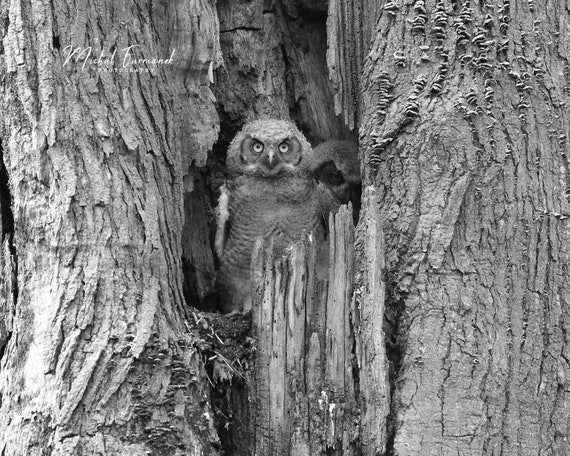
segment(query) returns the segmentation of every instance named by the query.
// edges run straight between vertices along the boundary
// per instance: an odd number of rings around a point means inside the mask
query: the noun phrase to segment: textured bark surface
[[[11,240],[8,238],[3,241],[2,248],[0,252],[0,264],[2,279],[0,286],[0,353],[3,353],[8,342],[12,336],[15,307],[15,302],[17,298],[15,261],[12,252]]]
[[[374,455],[383,454],[388,442],[388,428],[386,424],[390,409],[389,369],[386,349],[389,335],[384,332],[383,322],[385,318],[385,283],[384,278],[385,268],[384,259],[385,255],[382,222],[378,216],[380,203],[377,189],[373,186],[367,186],[362,195],[363,209],[361,213],[355,240],[354,288],[352,296],[351,319],[355,342],[354,351],[355,360],[359,381],[357,385],[360,411],[360,427],[359,431],[360,449],[362,455]]]
[[[200,170],[193,166],[184,180],[184,225],[182,231],[182,253],[183,269],[185,273],[184,288],[184,293],[187,303],[197,307],[213,288],[215,277],[215,265],[211,242],[212,227],[214,223],[213,211],[211,207],[210,189],[206,185],[206,175]]]
[[[406,4],[385,3],[378,26],[375,44],[363,68],[360,133],[367,185],[377,186],[381,201],[379,214],[385,232],[388,281],[392,290],[388,301],[398,316],[394,384],[389,455],[477,455],[481,454],[568,455],[568,351],[570,280],[569,271],[570,219],[567,134],[569,130],[568,11],[560,2],[545,2],[535,8],[531,2],[492,4],[420,0]]]
[[[0,376],[0,453],[12,456],[36,454],[70,455],[217,454],[218,439],[213,429],[202,362],[182,321],[185,314],[181,275],[182,186],[184,173],[191,161],[202,166],[217,136],[217,120],[207,75],[219,58],[217,18],[213,1],[152,3],[137,1],[104,4],[31,0],[0,3],[3,45],[0,57],[3,160],[9,177],[14,223],[14,262],[17,258],[17,296],[11,334],[2,356]],[[118,51],[113,68],[121,69],[125,47],[137,44],[136,57],[168,59],[174,50],[172,65],[134,64],[141,72],[100,72],[95,64],[74,58],[66,62],[70,49],[92,47],[94,59]],[[0,296],[0,311],[10,310],[10,262],[5,240],[0,257],[4,274]],[[2,338],[11,323],[3,319]]]
[[[376,24],[382,10],[381,3],[374,0],[330,0],[329,4],[327,24],[327,64],[334,92],[334,107],[336,115],[341,115],[350,129],[357,128],[359,123],[360,90],[362,78],[363,65],[376,32]]]
[[[260,116],[270,116],[294,119],[312,143],[330,139],[343,139],[351,135],[341,118],[336,116],[331,101],[333,93],[328,79],[326,57],[326,2],[276,1],[254,0],[250,2],[237,2],[229,0],[220,0],[218,4],[221,33],[221,46],[224,57],[224,66],[217,71],[215,90],[224,129],[221,139],[228,142],[244,122]]]

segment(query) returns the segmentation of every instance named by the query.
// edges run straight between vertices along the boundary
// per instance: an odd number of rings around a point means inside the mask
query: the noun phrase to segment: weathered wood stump
[[[318,255],[315,243],[309,236],[293,247],[289,255],[274,258],[272,244],[257,243],[252,260],[253,294],[253,330],[257,348],[251,383],[251,409],[252,455],[377,455],[384,448],[386,431],[382,427],[389,410],[387,368],[382,327],[384,287],[381,276],[383,261],[381,230],[374,218],[362,213],[359,229],[367,244],[355,243],[365,251],[366,271],[355,278],[354,268],[355,232],[350,208],[342,207],[336,215],[330,217],[329,275],[327,280],[317,280],[315,270]],[[369,191],[366,197],[375,198],[373,191]]]

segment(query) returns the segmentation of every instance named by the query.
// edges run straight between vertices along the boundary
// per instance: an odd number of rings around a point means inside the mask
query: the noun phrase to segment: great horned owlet
[[[288,121],[268,119],[248,123],[234,138],[229,148],[226,162],[229,178],[221,189],[217,213],[217,228],[215,246],[220,262],[217,284],[218,294],[221,300],[220,311],[225,312],[249,310],[251,306],[251,291],[250,268],[252,251],[257,238],[274,238],[277,256],[288,245],[300,239],[303,231],[312,232],[318,237],[321,230],[322,209],[316,182],[312,179],[313,152],[310,145],[294,124]]]
[[[341,204],[352,202],[355,212],[359,209],[361,188],[360,166],[358,152],[358,146],[355,142],[348,140],[330,140],[319,145],[314,149],[313,174],[318,182],[325,208],[330,212],[336,212]]]

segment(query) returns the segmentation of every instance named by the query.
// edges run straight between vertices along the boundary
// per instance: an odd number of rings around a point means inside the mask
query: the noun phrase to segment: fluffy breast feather
[[[220,189],[220,195],[218,201],[218,205],[216,209],[216,224],[217,226],[215,240],[215,250],[219,259],[222,256],[227,239],[228,223],[230,215],[229,212],[229,193],[225,184]]]

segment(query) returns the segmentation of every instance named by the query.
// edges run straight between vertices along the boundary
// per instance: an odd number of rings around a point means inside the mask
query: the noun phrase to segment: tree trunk
[[[137,0],[99,5],[91,3],[31,0],[1,3],[3,47],[0,61],[2,78],[2,134],[3,160],[10,183],[1,187],[3,228],[0,342],[3,348],[0,378],[0,453],[10,456],[40,454],[75,455],[218,454],[219,441],[213,427],[208,385],[200,356],[184,324],[186,308],[182,294],[181,244],[183,175],[192,161],[202,166],[217,136],[217,118],[208,84],[208,71],[219,59],[217,17],[213,2],[198,1],[151,4]],[[138,72],[122,71],[127,46],[135,45],[135,58],[167,59],[174,53],[171,64],[130,63]],[[114,62],[101,66],[85,59],[89,46],[93,57],[107,59],[116,51]],[[13,238],[4,223],[9,198],[14,221]],[[17,270],[17,288],[11,287],[10,273]]]
[[[388,306],[398,316],[391,356],[395,363],[388,455],[467,455],[474,454],[568,455],[568,344],[570,283],[569,268],[569,165],[566,135],[569,130],[568,11],[560,2],[546,2],[535,9],[532,2],[491,4],[418,0],[413,4],[386,3],[376,29],[376,39],[364,65],[358,112],[366,185],[378,189],[381,202],[377,216],[383,221],[389,289]],[[358,25],[365,16],[344,19]]]

